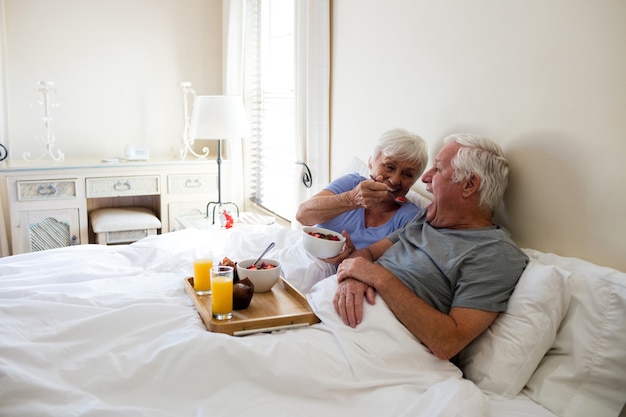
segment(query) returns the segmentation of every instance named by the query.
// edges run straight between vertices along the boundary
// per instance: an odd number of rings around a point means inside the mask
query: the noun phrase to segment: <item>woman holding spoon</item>
[[[336,265],[353,251],[368,246],[401,227],[420,210],[415,204],[406,200],[405,196],[427,167],[428,156],[426,142],[419,136],[404,129],[393,129],[383,134],[368,161],[370,177],[364,177],[357,173],[350,173],[336,179],[322,190],[299,206],[296,218],[303,226],[315,225],[343,233],[346,238],[345,249],[337,257],[325,260]]]

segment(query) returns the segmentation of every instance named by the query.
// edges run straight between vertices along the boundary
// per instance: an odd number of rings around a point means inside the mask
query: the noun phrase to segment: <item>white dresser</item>
[[[162,233],[182,228],[175,219],[183,216],[204,213],[208,202],[217,200],[217,163],[213,160],[182,161],[171,159],[153,159],[146,161],[123,161],[119,162],[77,161],[27,163],[21,161],[0,167],[0,193],[5,218],[0,221],[10,243],[11,254],[16,254],[83,243],[96,243],[88,223],[88,212],[98,208],[109,207],[137,206],[149,208],[161,219]],[[231,201],[229,161],[223,160],[222,165],[222,201]]]

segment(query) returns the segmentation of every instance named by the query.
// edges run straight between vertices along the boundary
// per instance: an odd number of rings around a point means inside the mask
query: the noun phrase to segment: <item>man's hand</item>
[[[384,238],[368,247],[354,252],[351,256],[340,263],[337,270],[338,289],[333,300],[335,310],[341,317],[345,324],[354,327],[361,323],[363,318],[363,298],[370,304],[374,305],[376,296],[376,289],[375,278],[391,274],[381,266],[373,262],[387,250],[393,243],[389,240]]]
[[[363,316],[363,298],[367,299],[368,303],[374,304],[375,300],[375,292],[373,288],[362,282],[351,278],[345,278],[339,285],[333,300],[335,310],[340,316],[345,324],[353,328],[362,322]]]

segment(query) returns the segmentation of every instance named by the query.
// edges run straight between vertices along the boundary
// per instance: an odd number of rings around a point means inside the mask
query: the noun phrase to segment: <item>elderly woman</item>
[[[414,217],[420,209],[410,201],[403,205],[393,198],[403,198],[424,171],[428,161],[427,146],[425,141],[419,136],[403,129],[393,129],[383,134],[368,161],[368,166],[371,173],[370,177],[366,178],[357,173],[347,174],[333,181],[321,191],[300,205],[295,218],[303,225],[315,225],[343,233],[347,238],[346,248],[339,256],[328,261],[336,264],[356,249],[361,249],[381,239],[402,226]]]

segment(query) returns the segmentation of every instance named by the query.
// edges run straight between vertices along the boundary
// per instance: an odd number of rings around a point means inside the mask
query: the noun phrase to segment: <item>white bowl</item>
[[[237,271],[239,279],[249,278],[254,285],[254,292],[256,293],[269,291],[275,285],[279,278],[281,272],[280,263],[275,260],[263,258],[259,262],[259,264],[265,261],[265,264],[271,264],[276,266],[270,269],[258,269],[252,270],[247,268],[253,264],[256,259],[250,259],[237,262]]]
[[[303,227],[303,246],[310,254],[319,258],[330,258],[338,255],[341,251],[345,242],[345,237],[339,233],[331,230],[318,227]],[[330,235],[337,237],[339,240],[331,240],[320,237],[316,237],[315,234]]]

